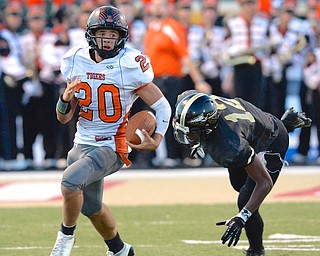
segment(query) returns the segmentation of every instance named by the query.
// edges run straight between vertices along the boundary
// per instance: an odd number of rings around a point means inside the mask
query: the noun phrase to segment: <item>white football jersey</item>
[[[130,109],[133,103],[138,97],[136,91],[148,84],[153,80],[154,74],[148,57],[140,52],[132,48],[126,47],[120,51],[118,55],[112,58],[106,59],[99,63],[97,63],[90,58],[89,51],[89,47],[84,47],[78,46],[69,50],[65,55],[61,64],[61,72],[67,81],[73,81],[76,77],[80,77],[81,83],[77,86],[75,96],[78,100],[80,110],[74,142],[78,144],[85,144],[97,146],[108,146],[120,153],[128,153],[128,148],[125,142],[126,138],[125,132]]]

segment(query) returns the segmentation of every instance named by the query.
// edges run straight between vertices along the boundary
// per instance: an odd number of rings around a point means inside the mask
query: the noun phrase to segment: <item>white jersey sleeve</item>
[[[154,74],[151,66],[150,59],[145,55],[144,55],[140,52],[131,48],[126,48],[126,52],[121,59],[121,68],[126,71],[125,75],[123,78],[123,82],[126,83],[130,84],[136,88],[136,89],[143,85],[150,83],[153,79],[154,78]]]

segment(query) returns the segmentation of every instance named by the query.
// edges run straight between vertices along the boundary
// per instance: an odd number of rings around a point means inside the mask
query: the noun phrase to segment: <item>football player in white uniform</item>
[[[117,231],[115,220],[107,206],[102,201],[103,193],[104,177],[117,171],[125,164],[129,166],[130,162],[127,158],[129,146],[135,149],[143,151],[155,150],[159,145],[167,129],[171,113],[171,109],[168,102],[158,87],[152,82],[154,75],[149,59],[139,51],[125,46],[128,36],[128,27],[126,19],[122,12],[115,7],[103,6],[94,10],[88,18],[86,36],[90,47],[79,47],[73,48],[66,53],[61,64],[61,71],[67,82],[67,87],[58,100],[56,110],[58,120],[62,123],[67,123],[74,115],[76,104],[80,105],[80,112],[73,147],[68,154],[68,166],[64,172],[61,184],[63,199],[63,221],[53,249],[51,255],[70,255],[75,239],[74,232],[80,212],[89,218],[95,228],[103,238],[108,247],[107,256],[131,256],[135,254],[132,246],[122,241]],[[145,141],[138,145],[133,145],[127,142],[125,132],[130,109],[133,103],[139,96],[144,101],[156,112],[157,126],[155,133],[152,138],[144,131]]]

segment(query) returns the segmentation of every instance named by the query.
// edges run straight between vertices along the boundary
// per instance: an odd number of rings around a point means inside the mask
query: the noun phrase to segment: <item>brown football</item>
[[[129,120],[127,125],[126,132],[126,139],[133,144],[139,144],[143,142],[144,141],[144,137],[142,133],[142,129],[146,130],[150,136],[152,136],[156,128],[156,119],[155,115],[151,112],[147,110],[142,110],[133,115]]]

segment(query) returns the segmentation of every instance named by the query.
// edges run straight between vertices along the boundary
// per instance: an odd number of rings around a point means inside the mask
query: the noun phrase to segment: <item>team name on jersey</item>
[[[87,79],[100,80],[105,80],[105,74],[94,73],[88,72],[85,74],[87,75]]]

